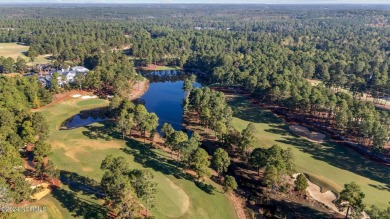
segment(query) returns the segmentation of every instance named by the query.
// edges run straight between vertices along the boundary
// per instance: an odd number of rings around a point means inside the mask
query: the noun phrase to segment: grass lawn
[[[96,123],[85,127],[68,130],[57,130],[63,121],[83,110],[98,107],[107,106],[108,102],[104,100],[91,100],[69,99],[44,108],[40,110],[46,117],[50,125],[50,135],[48,142],[53,146],[53,153],[51,157],[57,166],[62,170],[70,172],[80,179],[99,182],[103,173],[99,168],[102,160],[109,154],[125,157],[133,168],[148,168],[154,172],[155,179],[158,184],[157,207],[152,210],[152,214],[159,218],[236,218],[234,208],[227,196],[221,193],[222,188],[209,180],[204,183],[196,183],[175,166],[175,161],[170,160],[168,155],[163,152],[133,140],[124,141],[118,140],[120,136],[115,131],[111,122]],[[48,217],[58,218],[50,212],[61,214],[64,218],[94,216],[99,212],[105,212],[101,205],[102,201],[90,193],[66,186],[62,187],[42,200],[43,204],[48,203]],[[210,194],[210,187],[214,187],[214,193]]]
[[[280,119],[275,116],[272,112],[264,110],[253,104],[243,97],[236,97],[228,101],[233,108],[234,114],[233,125],[240,130],[244,129],[250,122],[254,123],[257,130],[256,137],[256,145],[259,147],[269,147],[275,144],[279,145],[283,148],[291,147],[294,151],[296,167],[297,171],[308,174],[313,182],[321,186],[325,190],[332,190],[338,192],[342,189],[344,184],[354,181],[360,185],[366,196],[364,200],[368,206],[375,205],[379,207],[387,207],[390,200],[390,169],[384,166],[363,157],[357,153],[347,148],[328,141],[322,144],[315,144],[303,138],[296,136],[289,132],[288,126]]]
[[[165,66],[157,66],[156,70],[181,70],[181,68],[179,67]]]
[[[26,56],[26,54],[29,48],[29,46],[27,46],[15,43],[0,43],[0,56],[2,56],[7,57],[5,58],[12,57],[16,62],[17,57],[21,56],[20,57],[26,60],[27,64],[27,65],[32,66],[38,64],[42,64],[49,63],[50,61],[51,56],[49,55],[39,55],[34,62],[30,62],[30,58]]]
[[[138,67],[136,68],[140,70],[155,71],[162,71],[166,70],[164,71],[171,70],[181,70],[183,69],[177,66],[176,67],[170,66],[165,66],[150,64],[150,65],[142,67]]]

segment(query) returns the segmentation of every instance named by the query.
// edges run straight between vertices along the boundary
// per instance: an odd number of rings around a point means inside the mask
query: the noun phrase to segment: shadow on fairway
[[[185,179],[194,182],[197,187],[209,194],[213,194],[214,186],[205,184],[205,183],[197,181],[194,177],[189,174],[185,173],[182,168],[182,164],[175,160],[168,158],[167,156],[163,156],[156,153],[157,149],[152,149],[151,145],[142,143],[138,141],[131,139],[127,138],[126,141],[127,148],[122,148],[121,150],[128,154],[133,155],[135,162],[139,163],[145,168],[151,168],[156,171],[163,173],[165,175],[171,175],[179,179]],[[120,140],[122,137],[121,133],[117,132],[114,123],[110,121],[98,122],[104,126],[89,125],[84,127],[88,130],[81,132],[86,136],[91,139],[100,139],[108,141],[115,139]],[[96,194],[96,191],[92,191],[92,192]]]
[[[87,130],[82,132],[84,135],[91,139],[99,139],[103,140],[108,141],[115,139],[121,139],[121,134],[116,131],[116,129],[115,124],[111,121],[101,121],[103,122],[98,122],[96,123],[104,126],[99,126],[93,125],[83,126],[88,129]]]
[[[90,196],[94,199],[99,199],[104,198],[105,195],[97,181],[88,177],[82,176],[77,173],[61,170],[60,173],[60,179],[62,183],[69,186],[69,189],[75,192],[82,192],[82,194]]]
[[[390,174],[390,169],[363,157],[356,152],[340,145],[335,144],[331,142],[323,143],[321,148],[316,147],[313,143],[307,140],[291,137],[284,137],[284,140],[276,140],[279,142],[289,145],[291,145],[306,153],[310,154],[314,159],[326,162],[327,163],[338,168],[346,170],[367,178],[386,184],[389,188],[390,182],[388,177]]]
[[[390,192],[390,184],[384,185],[386,186],[380,185],[376,185],[370,184],[368,185],[377,189],[386,191]]]
[[[156,152],[157,149],[152,149],[150,145],[145,144],[128,138],[127,143],[128,148],[124,148],[122,149],[125,153],[133,155],[135,162],[139,163],[145,168],[152,168],[154,171],[163,173],[165,175],[171,175],[178,179],[184,179],[189,180],[195,183],[195,185],[203,191],[209,194],[214,194],[215,187],[204,183],[199,181],[191,175],[184,172],[182,168],[182,164],[180,162],[158,155]]]
[[[315,144],[292,133],[288,131],[288,125],[284,123],[282,119],[276,117],[272,112],[263,110],[259,107],[251,103],[244,97],[236,97],[229,101],[229,105],[231,105],[234,110],[234,116],[247,121],[252,122],[269,124],[270,128],[265,130],[266,132],[283,135],[283,140],[276,140],[278,142],[293,146],[303,152],[312,155],[313,158],[317,160],[323,161],[331,165],[341,169],[346,170],[361,176],[386,184],[387,186],[370,185],[373,187],[383,190],[388,190],[390,187],[390,180],[388,177],[390,174],[390,169],[380,164],[366,158],[354,151],[344,146],[328,141],[322,144]]]
[[[277,117],[271,112],[270,111],[261,109],[260,107],[253,104],[248,101],[245,97],[239,96],[228,100],[227,102],[232,109],[233,111],[233,116],[243,120],[255,123],[276,124],[282,123],[284,121],[283,120]]]
[[[213,194],[216,187],[198,181],[192,176],[184,172],[182,168],[182,164],[180,162],[158,154],[153,150],[149,144],[144,144],[144,143],[127,138],[126,141],[127,148],[120,149],[126,153],[134,156],[134,161],[140,164],[145,168],[151,168],[156,171],[163,173],[165,175],[171,175],[179,179],[185,179],[194,182],[196,186],[205,192],[209,194]],[[89,125],[84,127],[88,130],[81,132],[86,136],[91,139],[101,139],[106,141],[122,139],[122,134],[116,131],[115,123],[111,121],[102,121],[102,122],[97,123],[101,125]],[[85,186],[77,186],[83,190],[89,191],[96,195],[100,193],[85,187]]]
[[[285,124],[276,124],[274,125],[272,124],[268,126],[272,127],[269,129],[265,129],[264,131],[285,136],[290,135],[297,136],[293,133],[288,131],[288,126]]]
[[[102,206],[84,199],[79,197],[78,198],[76,193],[71,191],[67,191],[63,189],[55,189],[52,193],[53,197],[57,199],[61,204],[61,206],[65,208],[70,212],[71,212],[73,217],[79,217],[95,219],[100,219],[106,218],[108,217],[106,209]]]

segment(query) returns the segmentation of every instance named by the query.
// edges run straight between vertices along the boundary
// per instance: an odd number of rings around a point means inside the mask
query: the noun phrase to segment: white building
[[[76,66],[67,69],[55,70],[50,71],[50,74],[45,76],[40,76],[38,80],[42,83],[43,86],[49,86],[50,83],[53,75],[55,73],[59,74],[58,75],[58,79],[57,77],[58,83],[58,85],[63,86],[67,83],[74,83],[77,74],[85,74],[90,71],[86,68],[81,66]]]

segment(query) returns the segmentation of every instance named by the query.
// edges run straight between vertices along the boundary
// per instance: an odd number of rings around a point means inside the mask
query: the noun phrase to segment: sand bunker
[[[48,183],[44,183],[39,186],[42,186],[44,188],[43,191],[36,193],[31,196],[31,198],[36,200],[40,200],[51,192],[50,187],[49,189],[49,185]]]
[[[332,191],[328,191],[323,193],[321,191],[321,187],[309,181],[308,182],[308,186],[307,190],[311,197],[312,197],[316,200],[324,204],[333,210],[337,212],[339,212],[333,201],[337,199],[337,196]]]
[[[298,125],[292,125],[289,127],[292,132],[300,136],[302,136],[310,140],[315,142],[319,142],[321,143],[324,141],[325,135],[317,132],[311,132],[305,127]]]
[[[307,191],[311,197],[317,201],[322,203],[328,207],[336,212],[342,213],[344,212],[339,212],[338,208],[337,208],[333,202],[333,201],[337,199],[337,195],[333,192],[331,191],[321,192],[321,187],[313,183],[309,180],[307,180],[308,184]],[[294,174],[293,177],[295,178],[300,174],[298,173],[296,174]]]
[[[32,178],[26,178],[25,180],[31,184],[30,188],[33,189],[34,189],[38,187],[42,187],[42,189],[41,191],[34,194],[30,196],[30,198],[35,200],[39,200],[41,199],[47,195],[51,192],[49,183],[46,182],[40,183]]]
[[[78,98],[82,96],[81,94],[76,94],[71,96],[73,98]]]
[[[81,99],[88,99],[99,98],[95,95],[93,96],[87,95],[83,96],[82,95]]]

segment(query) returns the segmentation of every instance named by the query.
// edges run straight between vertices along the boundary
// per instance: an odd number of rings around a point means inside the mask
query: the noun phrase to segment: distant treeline
[[[390,96],[389,66],[390,39],[390,11],[374,7],[365,8],[340,6],[307,6],[303,7],[269,6],[186,6],[172,5],[159,8],[138,6],[110,7],[72,7],[68,5],[63,8],[14,7],[1,9],[0,32],[0,42],[18,42],[31,45],[27,55],[33,58],[40,54],[53,54],[55,60],[54,64],[60,66],[70,62],[84,65],[98,73],[100,79],[105,78],[107,73],[106,67],[112,62],[112,57],[106,54],[115,49],[124,49],[127,55],[140,59],[142,65],[153,64],[178,66],[203,71],[208,82],[226,85],[240,85],[260,99],[308,113],[317,121],[326,121],[327,125],[333,125],[341,132],[353,133],[359,142],[373,146],[380,150],[388,139],[388,117],[386,113],[378,112],[371,103],[363,103],[358,100],[363,93],[373,96],[376,100]],[[325,86],[312,87],[305,79],[320,79]],[[339,92],[341,89],[350,90],[353,97]],[[93,88],[99,88],[101,83],[91,83]],[[109,80],[102,81],[114,82],[109,74]]]

